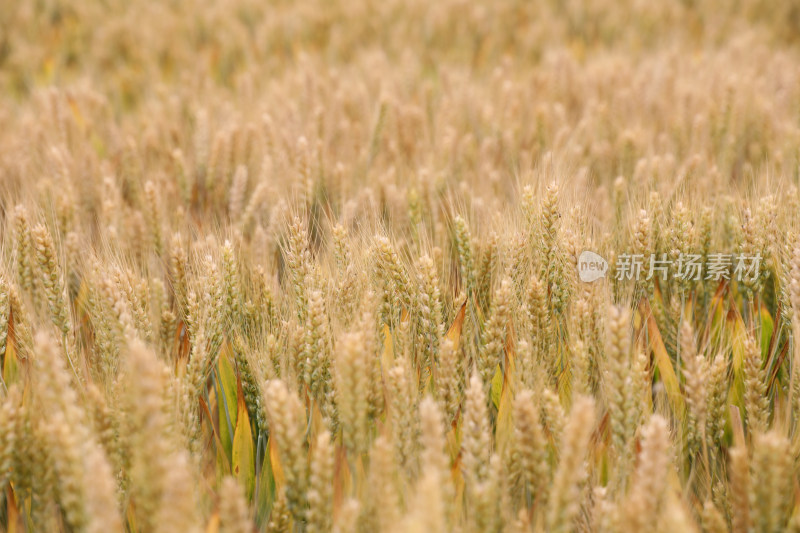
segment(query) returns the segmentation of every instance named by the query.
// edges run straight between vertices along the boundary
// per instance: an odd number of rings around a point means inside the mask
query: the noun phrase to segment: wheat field
[[[0,6],[0,532],[297,532],[800,532],[800,325],[800,77],[800,2],[755,0],[610,1],[240,0],[4,0]]]

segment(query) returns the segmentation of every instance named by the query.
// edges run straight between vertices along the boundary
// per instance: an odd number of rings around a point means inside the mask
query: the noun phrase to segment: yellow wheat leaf
[[[214,512],[214,513],[209,520],[206,530],[206,533],[219,533],[220,529],[220,517],[218,512]]]
[[[126,510],[125,515],[125,521],[128,528],[132,533],[137,533],[138,529],[136,521],[136,512],[135,505],[132,500],[131,500]]]
[[[496,408],[499,408],[500,399],[504,380],[501,368],[497,364],[491,383],[491,388],[490,393],[492,402]]]
[[[19,512],[12,488],[9,484],[6,489],[6,504],[7,510],[6,514],[8,530],[8,533],[17,533],[17,526],[19,519]]]
[[[89,304],[90,288],[87,282],[85,280],[81,282],[79,287],[77,296],[76,296],[74,305],[76,309],[83,313],[89,313]]]
[[[452,341],[455,351],[459,348],[460,339],[466,312],[467,301],[466,299],[461,306],[455,318],[453,323],[448,330],[445,336],[448,340]]]
[[[245,488],[246,499],[251,500],[255,482],[254,446],[251,427],[242,389],[241,380],[237,380],[238,409],[236,429],[233,441],[232,458],[232,464],[233,474]]]
[[[495,441],[498,452],[502,453],[509,441],[513,430],[512,419],[512,395],[511,386],[505,381],[500,397],[496,424]]]
[[[732,359],[734,374],[738,375],[743,372],[743,365],[745,349],[745,342],[747,334],[746,327],[742,318],[735,306],[731,306],[726,316],[726,327],[731,340],[732,354]]]
[[[453,510],[454,516],[461,516],[464,499],[465,485],[465,481],[461,467],[460,460],[460,455],[453,463],[451,470],[451,475],[455,489],[456,496],[454,502],[455,502]]]
[[[387,369],[391,367],[394,361],[393,340],[389,325],[384,324],[382,329],[384,336],[384,342],[381,357],[382,368]]]
[[[366,483],[367,477],[366,471],[363,460],[363,456],[358,455],[353,462],[354,468],[351,474],[351,481],[353,485],[353,492],[359,496],[359,499],[363,500],[371,489]]]
[[[458,425],[454,422],[446,434],[446,448],[451,461],[455,461],[460,453],[460,433],[458,430]]]
[[[336,452],[336,458],[334,472],[334,504],[337,508],[345,498],[352,493],[352,478],[349,466],[345,447],[339,442]]]
[[[3,365],[2,374],[4,382],[7,386],[17,381],[19,367],[19,363],[17,355],[16,347],[11,334],[11,327],[9,327],[9,334],[7,335],[6,350],[3,359]]]
[[[684,412],[684,404],[679,382],[655,319],[645,301],[643,312],[646,316],[648,336],[649,336],[650,348],[653,352],[655,365],[658,369],[670,402],[677,416],[682,416]]]
[[[220,350],[218,366],[220,389],[217,400],[219,425],[219,435],[226,457],[231,458],[234,430],[237,426],[238,405],[236,377],[231,358],[230,345],[226,340]]]
[[[269,442],[267,442],[267,448],[262,459],[261,469],[259,475],[257,498],[255,504],[258,514],[267,513],[270,506],[274,499],[275,493],[275,481],[269,449]]]
[[[310,433],[309,438],[314,438],[320,434],[326,428],[325,424],[318,402],[312,400],[311,405],[311,429]]]
[[[268,446],[270,463],[275,483],[277,489],[285,485],[285,475],[279,458],[280,456],[277,445],[271,436],[268,440]]]
[[[774,321],[767,308],[763,304],[760,310],[761,332],[761,347],[762,359],[766,359],[770,356],[769,352],[774,328]]]

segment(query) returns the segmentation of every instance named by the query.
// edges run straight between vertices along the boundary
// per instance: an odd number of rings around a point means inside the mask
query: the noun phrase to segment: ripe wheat
[[[800,532],[800,349],[800,52],[799,1],[576,2],[368,0],[107,2],[9,0],[0,9],[0,531],[129,532],[607,532],[668,531]],[[595,281],[585,279],[587,267],[604,269]]]

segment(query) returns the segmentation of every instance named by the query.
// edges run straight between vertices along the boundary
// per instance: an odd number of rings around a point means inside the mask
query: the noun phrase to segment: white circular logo
[[[606,260],[595,252],[587,251],[583,251],[578,258],[578,270],[579,278],[584,282],[592,282],[604,277],[608,270],[608,264]]]

